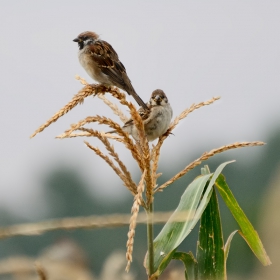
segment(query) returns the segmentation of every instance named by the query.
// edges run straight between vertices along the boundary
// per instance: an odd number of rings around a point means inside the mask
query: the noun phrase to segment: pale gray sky
[[[31,198],[41,192],[39,177],[44,173],[45,167],[56,159],[61,163],[71,166],[84,168],[84,175],[90,180],[100,179],[107,173],[102,185],[109,185],[117,178],[111,170],[83,146],[82,139],[57,140],[53,138],[68,128],[70,124],[90,115],[101,114],[112,115],[98,99],[87,99],[84,105],[78,107],[33,139],[29,140],[29,135],[71,99],[81,86],[74,78],[76,73],[92,82],[80,65],[77,58],[78,46],[72,40],[80,33],[87,30],[95,31],[117,51],[138,94],[146,101],[154,89],[160,88],[165,91],[174,110],[175,116],[193,103],[204,101],[214,96],[222,96],[221,101],[193,113],[174,131],[175,137],[170,137],[163,148],[162,156],[163,162],[171,155],[180,157],[182,146],[189,147],[190,152],[202,144],[210,149],[228,143],[244,140],[266,140],[269,129],[279,122],[280,79],[280,42],[279,38],[280,22],[280,1],[240,1],[170,1],[98,1],[92,0],[66,1],[22,1],[2,0],[0,4],[0,29],[1,39],[0,58],[1,84],[0,123],[2,132],[0,150],[1,190],[0,201],[2,205],[16,206],[23,212],[39,208]],[[257,151],[247,149],[248,157],[253,155]],[[121,181],[113,184],[119,184],[122,190]]]

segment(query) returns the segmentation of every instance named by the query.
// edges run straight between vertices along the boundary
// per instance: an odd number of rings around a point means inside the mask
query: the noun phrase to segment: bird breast
[[[104,85],[111,85],[110,81],[108,80],[108,76],[103,73],[98,65],[94,60],[91,54],[87,49],[86,47],[79,51],[78,55],[79,61],[82,66],[90,77],[99,83],[100,83]]]
[[[158,106],[154,108],[155,109],[151,111],[151,115],[147,121],[147,124],[146,122],[144,123],[145,129],[146,134],[148,141],[152,141],[159,137],[166,132],[170,124],[172,116],[172,110],[171,106],[168,104],[164,106]]]
[[[146,136],[148,141],[152,141],[164,134],[167,130],[170,124],[172,118],[172,114],[173,114],[171,106],[167,104],[163,106],[157,106],[152,108],[149,118],[144,121],[144,127]],[[122,127],[124,128],[122,129],[132,135],[134,139],[138,141],[139,139],[138,132],[136,127],[133,123],[130,125]]]

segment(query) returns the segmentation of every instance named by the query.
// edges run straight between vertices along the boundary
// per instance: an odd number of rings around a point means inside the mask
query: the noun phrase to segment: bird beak
[[[78,38],[76,38],[72,41],[77,42],[79,42],[82,41]]]
[[[157,96],[156,94],[155,99],[157,102],[161,100],[161,98],[158,94]]]

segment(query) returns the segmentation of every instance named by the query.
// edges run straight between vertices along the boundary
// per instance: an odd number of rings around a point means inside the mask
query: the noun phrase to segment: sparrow
[[[138,111],[138,112],[142,119],[144,123],[144,127],[146,136],[148,141],[152,141],[164,134],[167,130],[171,121],[173,113],[172,107],[171,107],[166,95],[161,89],[156,89],[158,90],[153,91],[149,101],[147,104],[149,111],[146,111],[141,108]],[[137,142],[139,139],[137,128],[136,128],[132,119],[131,119],[126,122],[122,128],[123,130],[131,135]],[[115,133],[115,130],[106,133]]]
[[[95,33],[90,31],[86,31],[78,35],[73,41],[78,43],[79,49],[78,55],[80,63],[85,69],[89,76],[101,84],[105,86],[116,86],[121,89],[125,91],[135,99],[137,103],[145,109],[148,110],[147,106],[135,91],[127,74],[124,66],[119,59],[118,55],[111,45],[105,41],[99,39],[99,36]]]

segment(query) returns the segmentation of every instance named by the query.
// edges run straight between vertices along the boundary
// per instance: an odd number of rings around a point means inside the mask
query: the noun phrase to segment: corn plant
[[[155,194],[163,191],[191,170],[213,156],[231,149],[263,145],[263,142],[236,142],[204,153],[198,158],[161,185],[157,185],[157,180],[161,175],[158,170],[161,147],[178,124],[192,112],[204,106],[209,105],[220,98],[215,97],[205,102],[191,105],[172,121],[166,133],[160,137],[155,145],[150,146],[145,136],[143,122],[135,106],[126,100],[126,95],[113,86],[109,88],[99,85],[89,85],[84,79],[77,77],[84,86],[73,99],[60,110],[49,120],[37,129],[31,137],[42,131],[83,101],[87,96],[96,96],[112,109],[113,113],[119,117],[121,122],[126,122],[128,118],[117,105],[106,98],[105,93],[109,93],[121,104],[127,107],[139,133],[139,141],[135,141],[124,131],[119,123],[105,116],[90,116],[74,124],[62,134],[56,137],[61,139],[77,137],[94,137],[100,140],[107,151],[107,154],[85,140],[86,146],[107,163],[118,176],[134,198],[132,208],[128,234],[126,258],[127,262],[126,270],[128,271],[133,258],[133,247],[136,230],[137,218],[140,207],[144,208],[147,216],[147,254],[144,262],[147,273],[148,279],[158,279],[173,258],[182,261],[185,266],[185,278],[194,280],[201,279],[227,279],[226,262],[233,236],[237,232],[243,237],[253,252],[263,265],[268,265],[270,262],[258,235],[238,204],[226,182],[225,178],[221,173],[223,169],[229,162],[223,163],[212,174],[207,166],[203,167],[201,173],[186,189],[182,196],[177,208],[165,224],[158,236],[154,238],[153,228],[154,224],[153,219],[154,213],[153,206]],[[232,233],[224,243],[217,196],[218,191],[237,222],[240,228]],[[133,181],[129,169],[122,161],[122,156],[117,153],[112,143],[114,141],[122,143],[129,151],[139,168],[140,178],[138,182]],[[200,226],[196,254],[176,251],[178,247],[196,225],[200,220]],[[88,126],[95,123],[102,124],[116,131],[116,134],[106,133]]]

